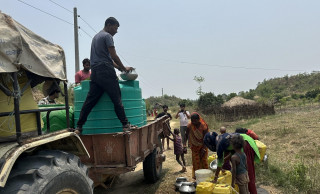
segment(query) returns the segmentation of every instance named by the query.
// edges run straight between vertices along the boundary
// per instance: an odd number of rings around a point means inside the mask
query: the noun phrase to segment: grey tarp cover
[[[39,36],[34,33],[4,13],[0,13],[0,73],[17,72],[21,68],[22,68],[35,74],[46,77],[57,78],[61,80],[66,80],[66,70],[65,55],[63,50],[60,46],[53,44]]]

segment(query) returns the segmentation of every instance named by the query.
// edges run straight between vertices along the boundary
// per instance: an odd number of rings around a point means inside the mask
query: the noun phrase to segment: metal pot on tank
[[[138,75],[135,70],[135,69],[129,72],[121,72],[120,75],[121,79],[127,81],[131,81],[137,79]]]

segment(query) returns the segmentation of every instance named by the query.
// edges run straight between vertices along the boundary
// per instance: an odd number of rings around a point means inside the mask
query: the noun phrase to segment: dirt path
[[[175,160],[175,156],[173,152],[173,145],[171,141],[170,143],[171,150],[167,150],[167,146],[165,144],[165,149],[166,160],[163,164],[162,176],[158,182],[154,184],[149,184],[145,182],[143,173],[142,162],[138,165],[135,171],[120,175],[120,176],[115,183],[111,189],[105,190],[104,188],[100,187],[95,188],[94,193],[97,194],[102,194],[106,193],[115,194],[124,194],[128,193],[139,194],[154,194],[152,193],[161,194],[176,193],[174,189],[174,185],[176,177],[187,177],[188,181],[192,181],[191,175],[192,169],[191,157],[190,150],[188,150],[188,154],[186,154],[187,172],[183,173],[180,173],[181,167]],[[266,186],[262,186],[258,190],[258,194],[278,193],[274,191],[273,193],[274,189]],[[170,123],[172,129],[178,127],[179,127],[179,120],[173,119]]]

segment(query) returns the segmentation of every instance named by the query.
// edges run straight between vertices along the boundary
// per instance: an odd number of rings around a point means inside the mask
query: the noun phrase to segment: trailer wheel
[[[143,163],[143,166],[144,176],[147,182],[154,183],[158,181],[160,177],[162,170],[161,148],[159,147],[158,147],[154,149],[152,153],[149,154],[145,159]]]
[[[53,150],[39,151],[36,155],[28,156],[23,156],[18,159],[14,165],[5,187],[0,189],[0,193],[24,193],[59,194],[88,194],[93,193],[93,181],[88,176],[88,171],[86,166],[81,163],[79,158],[72,154],[60,151]]]

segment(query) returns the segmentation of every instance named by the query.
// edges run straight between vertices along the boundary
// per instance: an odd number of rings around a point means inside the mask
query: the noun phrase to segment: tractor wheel
[[[144,176],[147,182],[154,183],[158,181],[160,177],[162,170],[162,162],[163,162],[161,154],[161,149],[162,148],[158,147],[154,149],[153,152],[148,155],[145,159],[143,163],[143,166]]]
[[[45,150],[37,153],[37,154],[29,156],[22,156],[17,160],[12,169],[5,187],[0,189],[0,193],[17,193],[28,194],[32,193],[51,194],[93,194],[93,181],[88,176],[88,170],[86,166],[82,164],[79,158],[72,154],[56,150]]]

